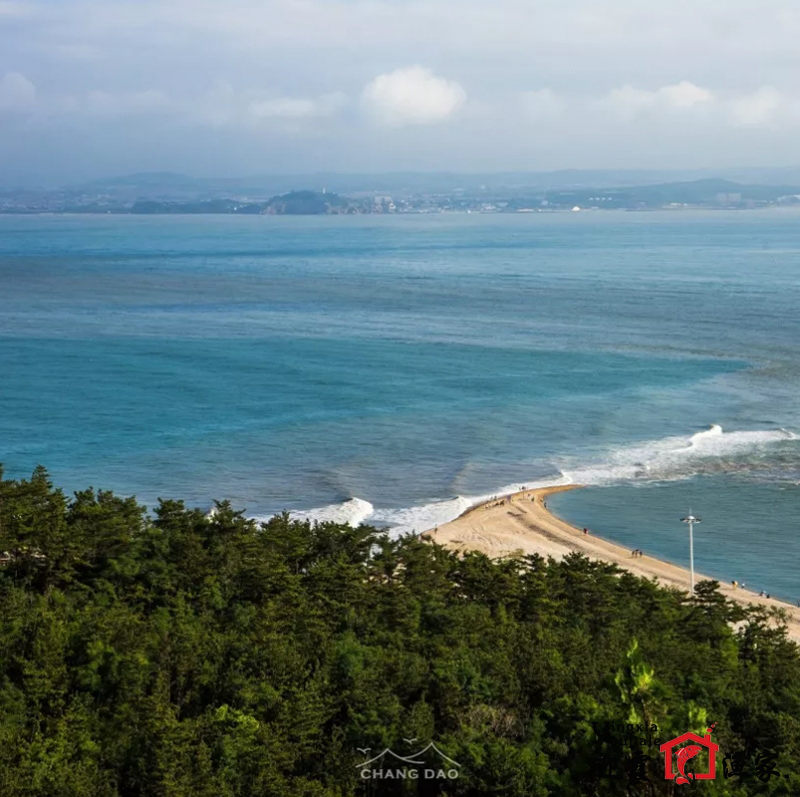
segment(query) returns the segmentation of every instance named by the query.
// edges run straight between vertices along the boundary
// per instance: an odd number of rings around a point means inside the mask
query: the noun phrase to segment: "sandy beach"
[[[656,579],[663,585],[676,587],[688,591],[689,573],[687,569],[647,555],[634,557],[629,549],[572,526],[546,509],[547,496],[578,486],[560,486],[523,491],[482,503],[468,510],[454,520],[425,532],[422,536],[456,551],[480,551],[495,559],[515,554],[537,554],[559,558],[570,552],[579,552],[590,558],[612,563],[637,575]],[[728,598],[745,605],[752,604],[784,609],[788,614],[787,626],[790,637],[800,642],[800,608],[775,599],[762,597],[752,591],[733,586],[731,582],[721,582],[720,591]],[[696,582],[710,577],[695,570]],[[643,539],[642,545],[646,550],[646,543]]]

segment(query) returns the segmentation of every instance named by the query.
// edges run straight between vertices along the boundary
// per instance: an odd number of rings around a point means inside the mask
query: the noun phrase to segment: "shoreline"
[[[663,586],[675,587],[688,592],[690,574],[688,569],[646,554],[636,557],[626,547],[571,525],[547,509],[546,500],[552,494],[580,488],[580,485],[563,485],[524,490],[476,504],[451,521],[424,532],[419,536],[457,552],[478,551],[492,558],[536,554],[559,559],[571,552],[581,553],[590,558],[614,564],[638,576],[657,580]],[[800,608],[774,598],[766,598],[750,590],[733,586],[732,582],[720,581],[719,591],[728,599],[741,604],[783,609],[787,614],[787,631],[791,640],[800,641]],[[695,582],[712,578],[695,571]]]

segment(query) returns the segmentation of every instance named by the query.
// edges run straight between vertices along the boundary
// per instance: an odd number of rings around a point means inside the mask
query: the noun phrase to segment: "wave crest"
[[[605,461],[573,468],[568,464],[560,469],[573,483],[588,485],[604,485],[617,482],[645,480],[652,481],[669,481],[682,479],[701,474],[748,469],[764,459],[768,447],[778,443],[798,439],[794,433],[784,429],[774,430],[750,430],[726,432],[718,423],[689,437],[670,437],[621,448],[610,453]]]
[[[294,511],[289,514],[292,518],[304,521],[321,522],[347,523],[354,527],[362,523],[374,513],[374,507],[370,502],[357,497],[353,497],[341,503],[305,510]]]
[[[690,436],[673,436],[616,449],[599,458],[597,462],[572,466],[566,461],[558,465],[560,472],[547,479],[506,485],[491,492],[479,495],[460,496],[416,506],[390,509],[382,508],[376,510],[370,502],[359,498],[352,498],[338,504],[291,513],[292,517],[303,520],[344,522],[357,525],[368,520],[386,525],[391,536],[420,533],[453,520],[469,508],[494,497],[507,495],[521,490],[573,484],[596,486],[639,481],[674,481],[705,473],[718,473],[752,468],[767,456],[766,449],[775,444],[798,439],[796,434],[787,430],[748,430],[727,432],[717,423]]]

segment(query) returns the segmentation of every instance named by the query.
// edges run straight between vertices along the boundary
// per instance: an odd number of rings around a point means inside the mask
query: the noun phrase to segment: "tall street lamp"
[[[688,524],[689,528],[690,565],[690,594],[694,595],[694,568],[693,545],[693,525],[701,522],[701,518],[691,515],[691,508],[688,516],[681,518],[681,521]]]

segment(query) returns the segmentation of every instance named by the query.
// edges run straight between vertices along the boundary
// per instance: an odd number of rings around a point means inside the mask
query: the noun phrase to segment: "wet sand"
[[[615,564],[639,576],[657,579],[661,584],[689,591],[689,570],[648,555],[633,557],[629,549],[572,526],[548,511],[545,505],[549,495],[578,487],[560,486],[523,491],[482,503],[470,509],[454,520],[420,535],[455,551],[480,551],[495,559],[517,554],[537,554],[559,558],[574,551],[591,558]],[[800,643],[800,608],[775,599],[762,597],[752,591],[733,586],[730,582],[721,582],[720,591],[725,597],[745,605],[751,604],[783,609],[788,613],[787,626],[790,637]],[[695,570],[695,582],[710,578]]]

